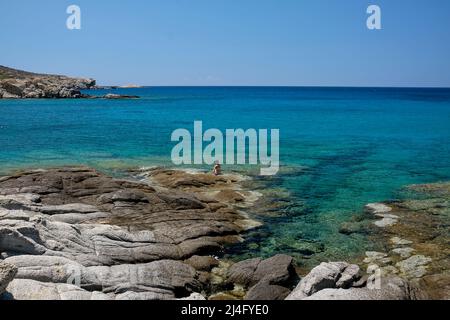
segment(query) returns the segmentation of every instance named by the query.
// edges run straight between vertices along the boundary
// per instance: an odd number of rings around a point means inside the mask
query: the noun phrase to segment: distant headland
[[[0,65],[0,99],[65,99],[88,98],[121,99],[140,98],[137,96],[127,95],[107,94],[103,96],[93,96],[82,93],[81,90],[96,89],[96,80],[89,78],[76,78],[60,75],[34,73],[7,67]]]

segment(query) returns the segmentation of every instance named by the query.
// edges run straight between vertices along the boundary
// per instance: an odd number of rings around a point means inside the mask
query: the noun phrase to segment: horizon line
[[[364,85],[360,86],[325,85],[323,86],[317,85],[136,85],[136,87],[128,87],[120,85],[103,85],[103,84],[97,86],[101,89],[103,87],[107,88],[128,89],[151,88],[166,88],[175,87],[184,88],[182,87],[191,88],[255,88],[328,88],[351,89],[450,89],[450,86],[366,86]]]

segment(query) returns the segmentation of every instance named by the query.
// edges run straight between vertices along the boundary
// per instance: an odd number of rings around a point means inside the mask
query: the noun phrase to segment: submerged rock
[[[383,217],[382,219],[375,222],[373,223],[377,226],[381,228],[384,228],[389,227],[395,225],[398,221],[399,220],[393,217]]]
[[[140,96],[131,95],[127,95],[111,94],[107,94],[100,98],[109,99],[138,99],[139,97]]]
[[[368,251],[365,253],[366,257],[363,261],[364,263],[369,264],[376,264],[383,265],[390,264],[392,261],[392,259],[385,253],[373,251]]]
[[[391,243],[395,245],[401,246],[405,245],[409,245],[413,243],[413,242],[408,240],[402,239],[398,237],[392,237],[390,240]]]
[[[402,248],[396,248],[392,250],[393,253],[398,255],[402,258],[407,258],[411,256],[414,253],[415,249],[408,247],[404,247]]]
[[[409,278],[418,278],[422,277],[426,274],[427,270],[427,266],[432,260],[431,258],[420,255],[416,255],[404,260],[399,262],[395,265],[400,269],[401,273]]]
[[[392,208],[382,203],[372,203],[366,205],[365,208],[367,211],[373,214],[380,214],[387,213],[392,211]]]

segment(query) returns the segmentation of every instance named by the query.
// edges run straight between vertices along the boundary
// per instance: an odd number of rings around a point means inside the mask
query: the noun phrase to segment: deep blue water
[[[68,164],[86,164],[113,173],[128,167],[170,164],[170,153],[174,143],[170,142],[170,133],[177,128],[192,129],[194,120],[202,120],[205,128],[256,128],[279,128],[281,143],[280,158],[283,166],[279,175],[267,180],[271,188],[289,192],[289,204],[280,217],[272,218],[266,217],[266,226],[254,234],[249,235],[249,241],[238,248],[243,255],[260,254],[269,255],[275,252],[295,253],[307,247],[321,248],[313,259],[334,259],[363,250],[371,246],[362,235],[345,236],[337,233],[338,225],[360,210],[364,204],[398,197],[402,187],[409,184],[450,180],[450,89],[310,88],[193,88],[158,87],[114,90],[115,93],[135,94],[143,97],[138,100],[54,100],[0,101],[0,171],[4,173],[22,167],[35,167]],[[101,95],[105,91],[94,91]]]

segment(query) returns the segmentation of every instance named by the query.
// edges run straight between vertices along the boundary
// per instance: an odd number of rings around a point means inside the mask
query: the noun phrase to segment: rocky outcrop
[[[34,99],[43,98],[52,99],[57,98],[66,99],[79,98],[102,99],[136,99],[140,96],[131,95],[115,94],[111,93],[100,96],[83,94],[80,90],[94,89],[98,88],[94,79],[74,78],[60,75],[40,74],[28,72],[0,66],[0,99]]]
[[[314,269],[300,281],[298,285],[286,299],[289,300],[410,300],[423,299],[424,295],[416,286],[405,279],[397,276],[385,275],[381,273],[377,273],[370,277],[362,276],[360,269],[357,265],[353,265],[343,262],[332,262],[328,263],[323,263]]]
[[[203,200],[205,193],[188,191],[184,187],[174,186],[162,177],[176,175],[181,182],[182,173],[159,169],[143,172],[138,179],[148,179],[152,176],[159,176],[158,182],[117,180],[85,167],[76,167],[22,172],[15,175],[0,178],[0,254],[6,263],[16,265],[18,269],[16,278],[7,286],[3,299],[172,299],[189,296],[194,292],[201,292],[203,283],[199,279],[201,270],[208,270],[217,265],[216,260],[205,255],[220,252],[223,244],[238,241],[242,232],[251,225],[250,220],[234,208],[234,203],[226,198]],[[240,186],[227,181],[238,179],[233,176],[211,177],[205,173],[189,174],[196,181],[203,179],[209,181],[208,190],[226,190],[231,193]]]
[[[362,288],[336,289],[325,289],[321,290],[316,293],[306,297],[302,300],[412,300],[416,299],[415,295],[411,288],[409,283],[403,279],[398,277],[392,278],[385,278],[380,288],[370,288],[366,287]]]
[[[200,284],[196,279],[196,271],[191,267],[178,261],[168,260],[162,260],[144,264],[101,266],[86,267],[74,261],[65,258],[50,256],[22,256],[9,257],[6,262],[15,264],[19,271],[14,279],[32,280],[38,282],[61,284],[73,284],[87,291],[118,294],[128,292],[144,292],[147,297],[154,292],[156,300],[162,297],[168,299],[174,298],[176,294],[187,295],[195,290],[200,290]]]
[[[9,99],[43,98],[81,98],[86,96],[81,93],[80,90],[89,89],[95,86],[96,81],[92,79],[72,78],[64,76],[39,74],[31,73],[0,66],[0,98]]]

